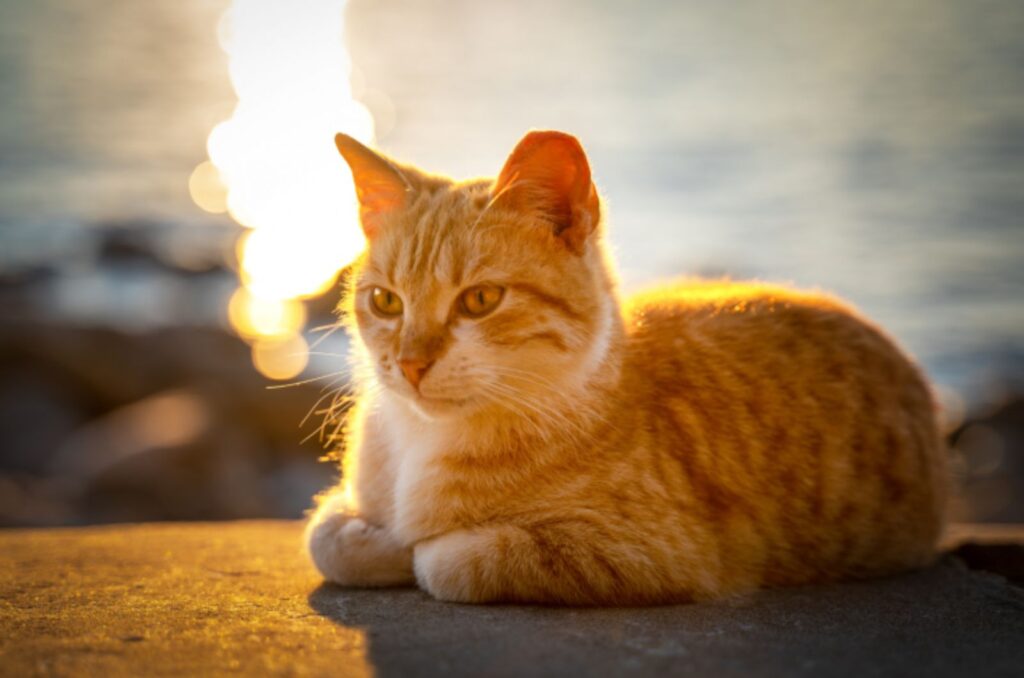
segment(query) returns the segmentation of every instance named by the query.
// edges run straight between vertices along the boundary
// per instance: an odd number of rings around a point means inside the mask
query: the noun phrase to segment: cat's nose
[[[418,388],[421,381],[434,362],[433,360],[420,359],[416,358],[412,359],[404,358],[397,361],[406,379],[414,388]]]

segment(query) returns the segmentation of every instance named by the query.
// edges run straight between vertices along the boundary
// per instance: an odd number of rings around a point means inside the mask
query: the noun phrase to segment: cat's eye
[[[400,297],[395,293],[382,287],[374,287],[371,292],[371,302],[374,309],[379,315],[390,317],[396,316],[402,313],[403,309],[403,303]]]
[[[463,313],[472,317],[481,317],[493,311],[501,301],[505,289],[492,285],[478,285],[465,290],[460,296],[459,305]]]

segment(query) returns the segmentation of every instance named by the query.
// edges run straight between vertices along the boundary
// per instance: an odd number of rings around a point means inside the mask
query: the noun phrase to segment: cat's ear
[[[573,252],[582,253],[586,240],[596,228],[600,219],[600,203],[593,183],[587,158],[579,141],[571,135],[555,131],[532,131],[523,137],[507,160],[492,189],[492,202],[530,212],[550,223],[556,236],[564,242]]]
[[[351,170],[360,207],[360,217],[365,236],[371,240],[378,231],[382,220],[389,214],[402,208],[412,187],[408,179],[390,160],[368,148],[351,137],[339,132],[335,138],[336,146]]]

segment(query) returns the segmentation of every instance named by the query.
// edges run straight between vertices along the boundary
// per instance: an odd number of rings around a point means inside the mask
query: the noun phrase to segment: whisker
[[[330,378],[346,374],[345,370],[338,371],[290,383],[269,385],[265,387],[268,390],[275,390],[300,386]]]
[[[491,381],[487,386],[492,392],[504,396],[502,404],[510,402],[517,404],[531,412],[538,419],[542,421],[554,421],[574,429],[580,433],[584,432],[581,427],[562,413],[554,410],[545,410],[538,405],[524,398],[522,394],[506,385]],[[549,439],[548,430],[545,426],[545,439]]]
[[[320,396],[310,409],[302,419],[299,424],[299,428],[304,427],[306,423],[313,414],[319,414],[323,411],[317,409],[324,400],[328,398],[337,398],[343,387],[339,387]]]
[[[547,418],[556,420],[568,427],[581,436],[586,436],[590,433],[589,428],[585,425],[584,420],[589,419],[607,423],[607,419],[598,412],[591,406],[576,401],[574,408],[582,417],[569,417],[564,413],[550,407],[541,411]],[[507,366],[492,366],[494,372],[521,379],[550,392],[559,400],[564,400],[564,396],[554,383],[538,375]],[[506,389],[511,388],[506,384],[501,384]],[[522,399],[522,395],[517,393],[516,396]]]
[[[334,334],[339,329],[343,327],[343,324],[339,322],[332,325],[323,326],[327,331],[321,336],[316,339],[309,347],[309,349],[314,349],[322,343],[326,339]]]

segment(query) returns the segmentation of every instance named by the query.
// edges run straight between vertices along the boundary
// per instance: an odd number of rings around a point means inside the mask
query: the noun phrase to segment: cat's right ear
[[[348,135],[338,133],[335,138],[336,146],[351,170],[357,196],[360,206],[360,218],[363,230],[368,240],[374,238],[386,216],[404,207],[406,198],[412,187],[405,175],[388,159],[368,148]]]
[[[579,141],[571,135],[556,131],[531,131],[522,138],[507,160],[492,188],[492,202],[503,201],[506,205],[534,214],[549,223],[555,235],[572,251],[578,254],[583,252],[587,240],[598,226],[600,219],[600,205],[585,153]]]

